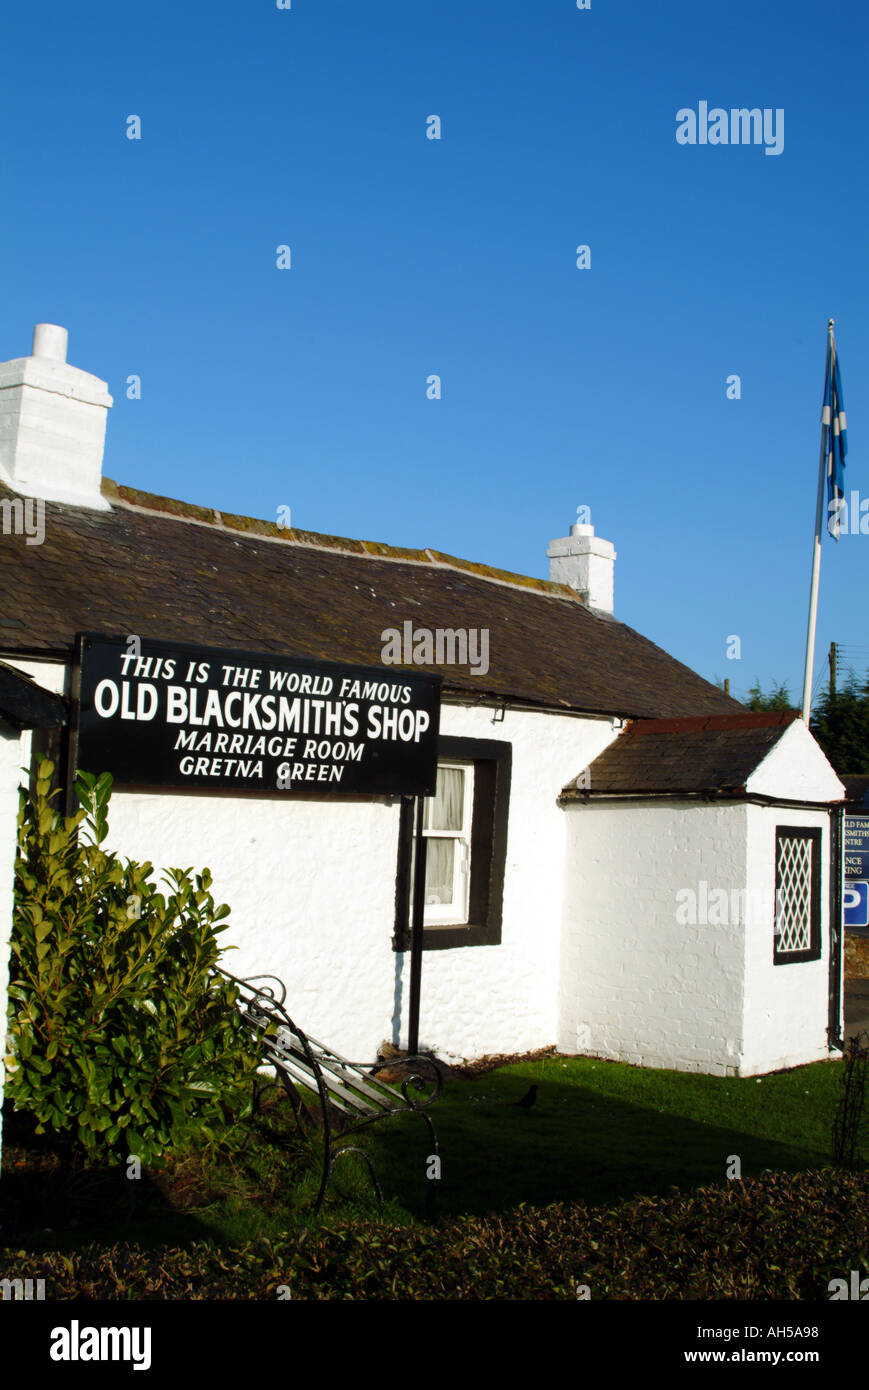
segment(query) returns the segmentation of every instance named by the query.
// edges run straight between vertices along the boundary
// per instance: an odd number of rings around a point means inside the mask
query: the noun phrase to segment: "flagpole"
[[[818,485],[807,635],[804,680],[801,716],[808,727],[810,716],[811,694],[816,628],[824,503],[827,463],[828,428],[832,430],[832,423],[828,426],[822,422]],[[834,335],[834,321],[831,317],[828,321],[828,332],[825,383],[830,379],[835,352]]]

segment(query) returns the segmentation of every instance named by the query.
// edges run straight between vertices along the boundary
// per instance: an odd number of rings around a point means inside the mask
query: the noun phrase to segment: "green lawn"
[[[607,1203],[636,1194],[652,1195],[725,1180],[728,1156],[739,1155],[743,1177],[757,1176],[765,1169],[792,1171],[830,1163],[832,1120],[841,1090],[841,1063],[825,1062],[759,1078],[728,1079],[637,1067],[585,1058],[553,1058],[511,1065],[467,1081],[451,1081],[431,1111],[439,1134],[443,1178],[439,1209],[445,1214],[481,1213],[566,1200]],[[407,1212],[418,1212],[426,1139],[421,1125],[414,1144],[410,1140],[412,1117],[373,1130],[368,1141],[386,1190],[396,1195]],[[513,1105],[533,1081],[539,1085],[536,1106],[526,1111]]]
[[[789,1171],[823,1167],[830,1162],[832,1120],[841,1089],[841,1063],[825,1062],[761,1078],[725,1079],[577,1058],[552,1057],[503,1067],[467,1080],[451,1077],[431,1111],[439,1136],[443,1175],[438,1196],[438,1215],[504,1213],[521,1206],[573,1201],[606,1206],[626,1198],[725,1183],[728,1157],[738,1155],[746,1179],[767,1169]],[[295,1140],[287,1153],[258,1132],[242,1144],[245,1133],[215,1160],[192,1153],[173,1161],[164,1173],[144,1174],[142,1182],[129,1182],[117,1171],[82,1178],[72,1207],[43,1156],[41,1171],[34,1169],[32,1153],[13,1142],[4,1154],[4,1175],[0,1187],[0,1220],[6,1236],[30,1248],[73,1249],[91,1238],[133,1240],[152,1246],[205,1238],[233,1245],[307,1224],[320,1175],[310,1152]],[[426,1221],[428,1131],[419,1116],[408,1115],[381,1122],[350,1142],[363,1144],[374,1160],[387,1199],[383,1215],[399,1225]],[[328,1218],[373,1216],[377,1211],[369,1183],[356,1157],[340,1159],[325,1210]],[[533,1081],[539,1086],[537,1104],[528,1111],[513,1105]],[[269,1116],[271,1125],[292,1137],[287,1106]]]

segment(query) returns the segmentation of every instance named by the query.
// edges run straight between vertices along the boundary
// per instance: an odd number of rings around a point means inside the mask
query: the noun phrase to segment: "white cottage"
[[[841,923],[841,810],[832,808],[841,796],[841,784],[805,724],[794,712],[636,720],[561,795],[568,819],[567,873],[559,991],[559,1048],[646,1064],[725,1075],[748,1075],[822,1059],[840,1034],[841,928],[830,933],[829,923]]]
[[[841,1013],[841,784],[803,723],[790,716],[755,715],[613,617],[613,547],[584,525],[550,544],[551,581],[511,574],[436,552],[305,532],[137,491],[101,476],[106,413],[112,401],[103,382],[66,364],[64,330],[39,325],[31,356],[0,365],[0,661],[65,701],[72,727],[23,734],[25,759],[52,750],[62,767],[75,755],[79,633],[358,666],[394,677],[403,665],[442,676],[437,795],[426,803],[427,865],[420,1042],[447,1059],[544,1047],[712,1074],[750,1074],[839,1054]],[[230,903],[234,973],[280,975],[297,1022],[350,1057],[372,1060],[383,1041],[407,1041],[410,883],[414,828],[411,800],[316,785],[259,785],[240,794],[217,778],[214,789],[116,782],[109,840],[121,853],[162,866],[209,866],[218,900]],[[9,821],[0,830],[8,863],[0,897],[8,917]]]

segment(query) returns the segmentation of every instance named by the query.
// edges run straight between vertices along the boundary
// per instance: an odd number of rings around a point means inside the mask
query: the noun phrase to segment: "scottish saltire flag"
[[[837,354],[834,349],[832,356],[832,367],[827,375],[821,421],[825,431],[825,451],[827,474],[828,512],[828,531],[838,541],[840,533],[840,523],[844,502],[844,470],[847,451],[847,429]]]

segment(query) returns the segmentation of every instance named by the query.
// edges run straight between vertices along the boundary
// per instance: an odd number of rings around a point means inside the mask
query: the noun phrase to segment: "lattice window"
[[[819,829],[796,827],[778,827],[776,835],[776,914],[774,954],[776,961],[816,959],[820,953],[820,863],[821,833]]]

